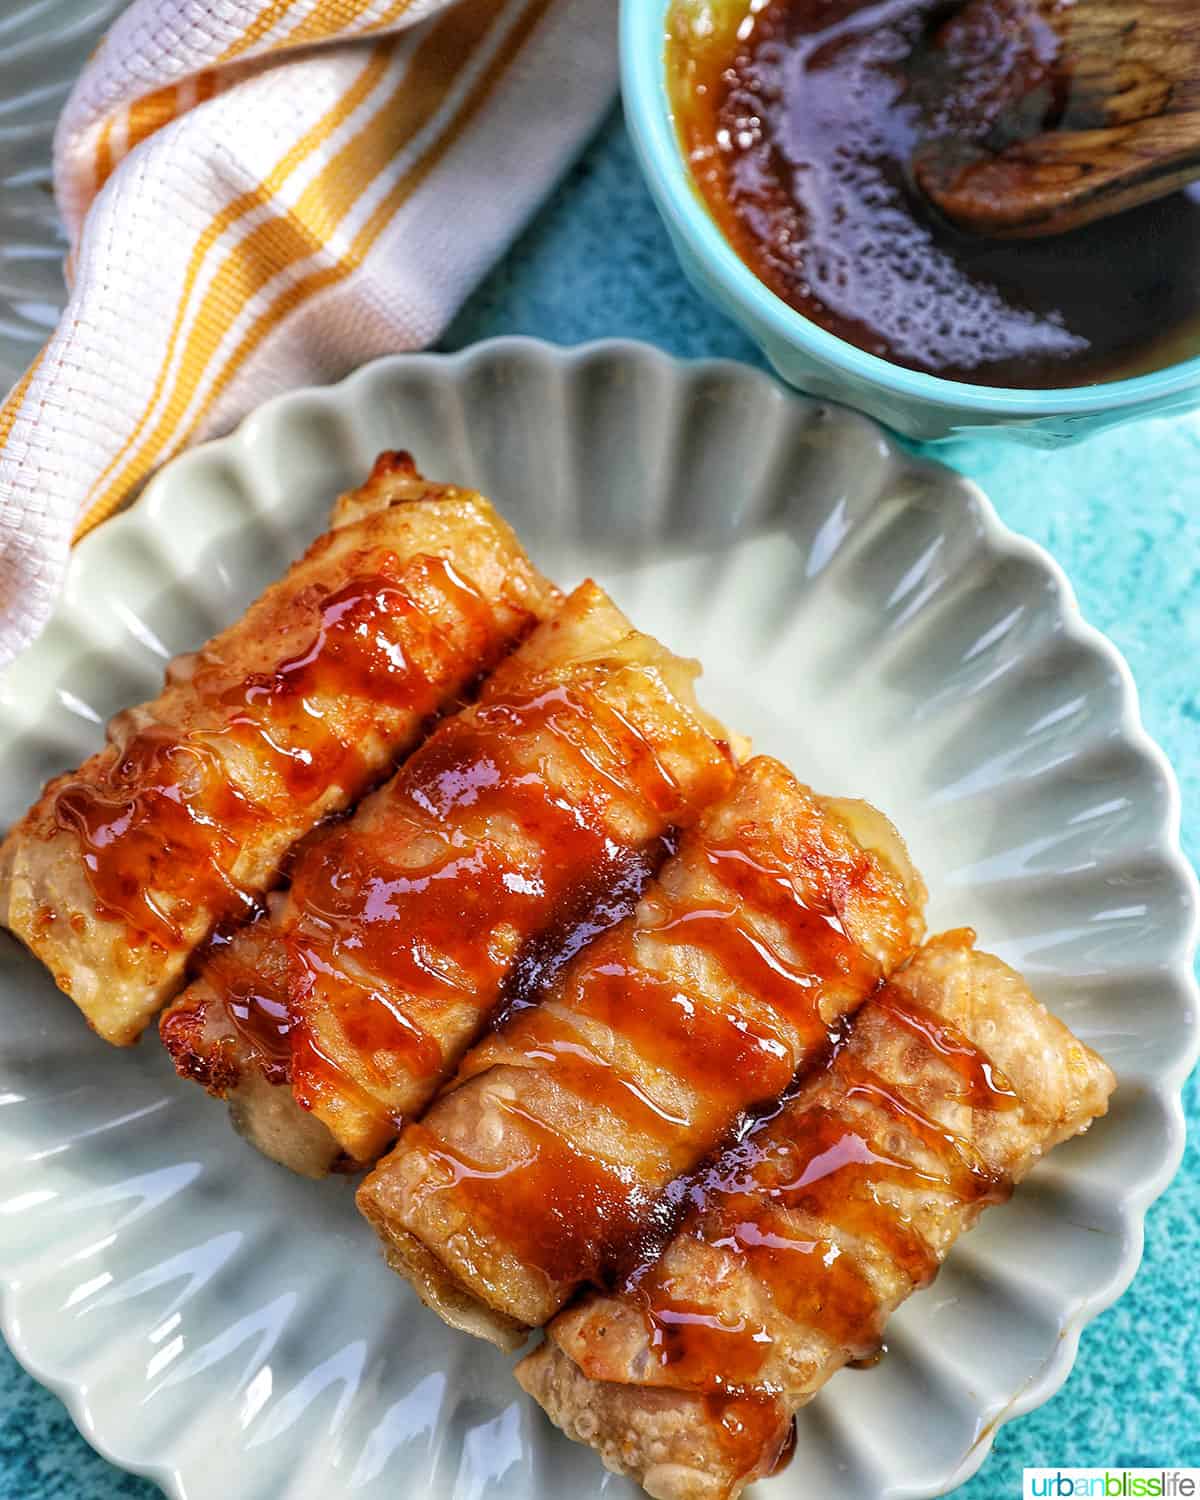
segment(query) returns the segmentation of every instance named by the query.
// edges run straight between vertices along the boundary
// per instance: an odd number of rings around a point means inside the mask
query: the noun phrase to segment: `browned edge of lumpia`
[[[971,947],[971,933],[950,933],[932,942],[859,1013],[827,1065],[746,1137],[689,1182],[684,1218],[659,1257],[633,1270],[618,1291],[584,1297],[550,1324],[545,1343],[518,1366],[517,1378],[567,1434],[596,1448],[606,1465],[638,1480],[656,1500],[730,1500],[752,1479],[767,1474],[786,1447],[793,1416],[843,1364],[878,1350],[886,1319],[901,1301],[932,1279],[955,1239],[975,1223],[986,1204],[1002,1201],[1042,1155],[1104,1114],[1115,1079],[1103,1061],[1043,1009],[1013,969]]]
[[[427,722],[555,605],[558,593],[533,569],[508,525],[477,494],[423,480],[407,454],[384,454],[361,490],[337,503],[333,525],[234,624],[170,667],[160,696],[119,715],[110,723],[107,744],[77,769],[54,779],[0,847],[0,919],[31,949],[103,1038],[130,1044],[165,1001],[182,988],[192,956],[214,930],[244,923],[280,875],[289,852],[319,821],[343,811],[380,780],[421,735]]]
[[[245,1128],[279,1160],[317,1174],[328,1167],[336,1149],[356,1164],[370,1163],[394,1136],[401,1121],[421,1111],[505,995],[531,946],[556,933],[573,937],[616,886],[641,869],[640,885],[666,850],[665,837],[725,790],[734,774],[728,733],[695,702],[695,668],[634,628],[601,589],[588,581],[486,681],[477,703],[442,723],[388,784],[367,799],[350,819],[309,842],[298,856],[279,914],[244,930],[233,947],[251,958],[231,975],[225,954],[163,1018],[163,1036],[179,1065],[217,1092],[231,1093]],[[244,1080],[253,1067],[327,1129],[327,1137],[287,1129],[288,1108]],[[225,1015],[214,989],[226,984]]]
[[[477,1045],[460,1066],[458,1079],[383,1159],[359,1191],[359,1205],[381,1235],[391,1263],[407,1273],[448,1321],[509,1345],[516,1329],[543,1325],[583,1284],[602,1284],[641,1239],[657,1230],[666,1188],[719,1145],[747,1112],[777,1099],[808,1058],[822,1055],[833,1029],[913,953],[923,934],[924,888],[891,824],[864,804],[822,800],[768,756],[743,765],[732,788],[682,839],[678,851],[647,889],[636,913],[581,954],[556,985]]]

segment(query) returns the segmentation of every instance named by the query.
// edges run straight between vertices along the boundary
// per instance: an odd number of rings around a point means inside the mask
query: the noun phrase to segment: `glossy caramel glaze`
[[[839,1102],[867,1104],[848,1119],[846,1109],[823,1101],[792,1111],[786,1102],[754,1124],[728,1153],[677,1191],[687,1210],[683,1228],[737,1260],[769,1294],[781,1324],[819,1325],[823,1336],[865,1359],[878,1348],[884,1317],[870,1274],[844,1247],[844,1237],[876,1245],[914,1290],[934,1276],[940,1259],[918,1230],[893,1211],[879,1189],[887,1183],[948,1194],[960,1203],[996,1202],[1008,1195],[1009,1183],[980,1160],[969,1136],[944,1128],[907,1097],[903,1088],[862,1064],[846,1044],[839,1041],[826,1064],[831,1090]],[[678,1295],[669,1269],[654,1260],[634,1268],[624,1288],[643,1307],[651,1348],[675,1385],[697,1390],[754,1393],[779,1329],[749,1317],[732,1326],[700,1299]],[[960,1097],[973,1109],[1011,1109],[1015,1101],[1010,1089],[994,1086],[989,1058],[952,1028],[910,1008],[894,987],[876,1000],[892,1024],[909,1030],[964,1078]],[[919,1161],[889,1150],[884,1136],[895,1123],[920,1146]],[[795,1232],[798,1218],[836,1227],[837,1235]]]
[[[913,1290],[933,1278],[940,1258],[914,1225],[895,1212],[880,1187],[891,1182],[910,1191],[944,1193],[962,1205],[998,1201],[1007,1195],[1010,1184],[981,1158],[970,1135],[948,1128],[929,1116],[900,1083],[871,1067],[854,1044],[852,1027],[829,1051],[822,1080],[801,1086],[795,1104],[788,1098],[752,1122],[740,1141],[694,1177],[674,1185],[673,1194],[686,1210],[681,1230],[733,1257],[769,1295],[782,1325],[818,1325],[824,1337],[864,1359],[878,1348],[884,1315],[869,1272],[845,1247],[845,1240],[875,1245]],[[673,1385],[707,1391],[754,1393],[771,1355],[776,1331],[750,1317],[733,1326],[700,1300],[678,1295],[669,1268],[654,1258],[632,1269],[624,1288],[644,1310],[650,1345]],[[872,1000],[873,1021],[911,1039],[969,1110],[1010,1111],[1017,1098],[985,1053],[958,1029],[891,984]],[[837,1234],[795,1233],[800,1220],[835,1227]],[[912,1152],[888,1144],[896,1125]]]
[[[422,719],[441,706],[447,676],[458,682],[475,674],[494,625],[488,601],[443,558],[419,556],[405,563],[385,550],[370,558],[371,571],[331,591],[316,583],[294,602],[313,616],[308,639],[269,672],[255,672],[229,685],[227,663],[211,650],[201,655],[190,681],[197,703],[214,709],[214,722],[187,734],[155,722],[114,739],[114,755],[99,777],[61,782],[52,794],[50,812],[57,827],[76,836],[100,919],[124,921],[130,941],[175,948],[188,945],[186,918],[201,908],[219,922],[251,911],[258,892],[243,888],[235,876],[242,845],[286,811],[309,805],[332,785],[360,787],[376,768],[364,760],[360,744],[382,705]],[[231,780],[229,752],[254,760],[266,794],[247,795]],[[332,724],[318,706],[329,697],[356,704],[355,712]]]
[[[234,624],[197,653],[172,663],[160,698],[114,718],[106,747],[77,770],[53,781],[0,851],[0,915],[37,953],[105,1037],[131,1041],[157,1008],[180,987],[192,954],[213,930],[246,921],[265,892],[278,883],[290,849],[320,821],[339,812],[386,775],[434,717],[462,693],[557,603],[556,591],[533,571],[511,532],[481,497],[422,480],[407,455],[384,454],[364,488],[338,503],[338,523]]]
[[[715,1393],[707,1393],[701,1397],[701,1406],[708,1429],[714,1438],[725,1464],[737,1475],[747,1475],[756,1471],[764,1476],[780,1473],[790,1464],[795,1448],[796,1434],[794,1421],[777,1399]]]
[[[588,1296],[550,1324],[548,1343],[519,1366],[518,1376],[563,1427],[593,1443],[624,1472],[643,1479],[660,1465],[701,1468],[715,1500],[724,1500],[779,1463],[789,1417],[841,1366],[877,1355],[886,1319],[903,1298],[930,1281],[956,1236],[971,1226],[984,1206],[1003,1199],[1044,1151],[1102,1114],[1114,1079],[1102,1062],[1041,1008],[1009,968],[971,948],[971,934],[957,932],[933,941],[849,1022],[818,1070],[745,1127],[737,1140],[671,1189],[680,1218],[668,1241],[628,1272],[613,1293]],[[608,1425],[584,1431],[579,1415],[602,1404]],[[654,1412],[670,1413],[657,1431]]]
[[[365,839],[347,825],[298,865],[292,885],[295,916],[290,928],[293,1009],[303,1015],[318,1001],[336,1008],[344,1036],[381,1088],[389,1087],[388,1070],[399,1065],[416,1080],[436,1080],[445,1067],[437,1025],[445,1005],[468,1005],[487,1017],[515,952],[583,881],[599,879],[618,852],[609,837],[605,809],[613,793],[604,785],[622,759],[631,770],[621,795],[633,794],[649,818],[670,817],[678,808],[679,790],[661,774],[644,740],[613,717],[605,726],[617,755],[601,773],[594,768],[605,752],[588,744],[596,709],[585,678],[575,688],[559,687],[524,698],[495,699],[445,724],[410,762],[389,796],[386,816]],[[526,745],[546,742],[588,786],[582,795],[566,793],[557,782],[541,778]],[[324,1073],[315,1049],[298,1056],[293,1040],[293,1086],[306,1107],[314,1108]],[[493,821],[516,827],[515,839],[488,839],[483,832]],[[431,842],[417,862],[409,860],[409,829]],[[639,758],[650,774],[638,777]],[[391,858],[398,842],[404,859]]]
[[[254,1066],[271,1085],[290,1084],[292,1013],[289,1002],[289,962],[277,921],[258,920],[229,932],[217,931],[205,949],[201,967],[204,980],[191,1001],[169,1011],[163,1019],[163,1036],[180,1070],[220,1096],[236,1085],[246,1066]],[[537,1002],[538,996],[582,949],[631,913],[656,868],[674,851],[671,836],[666,833],[643,849],[631,849],[602,863],[603,875],[580,886],[575,900],[565,904],[548,926],[522,945],[511,967],[505,972],[491,1026]],[[220,1014],[232,1028],[240,1057],[230,1068],[228,1058],[196,1036],[204,1031],[210,1009]],[[333,830],[321,830],[317,837],[331,837]]]
[[[682,838],[678,854],[648,889],[636,915],[584,952],[537,1008],[524,1011],[467,1055],[455,1086],[402,1140],[363,1191],[364,1202],[389,1193],[387,1177],[401,1184],[398,1223],[448,1260],[447,1268],[493,1309],[525,1322],[544,1322],[580,1283],[602,1282],[661,1234],[671,1207],[661,1196],[668,1183],[715,1148],[745,1111],[777,1099],[807,1056],[829,1044],[831,1026],[874,991],[882,976],[907,958],[921,933],[920,909],[898,874],[858,843],[845,825],[775,762],[760,757],[743,768],[729,797]],[[892,935],[881,964],[855,939]]]
[[[202,966],[205,982],[219,999],[212,1003],[220,1006],[236,1030],[239,1040],[250,1049],[265,1079],[276,1086],[286,1085],[290,1078],[290,1035],[292,1024],[288,1000],[287,950],[279,940],[275,925],[264,913],[258,921],[231,933],[218,931],[205,949]],[[168,1011],[161,1025],[162,1038],[179,1063],[190,1063],[194,1054],[180,1034],[178,1049],[174,1045],[176,1028],[185,1033],[190,1018],[186,1008],[175,1015]],[[223,1093],[223,1088],[202,1066],[189,1069],[194,1077]]]
[[[941,1262],[938,1252],[880,1190],[887,1184],[945,1195],[964,1207],[1004,1201],[1012,1183],[981,1161],[970,1137],[942,1127],[907,1096],[902,1087],[864,1066],[846,1040],[837,1041],[825,1062],[827,1090],[808,1107],[786,1100],[753,1123],[741,1141],[691,1180],[674,1188],[686,1211],[678,1232],[720,1252],[724,1275],[752,1282],[763,1295],[764,1317],[745,1309],[736,1318],[698,1286],[686,1259],[682,1276],[674,1276],[675,1258],[653,1254],[627,1276],[620,1291],[642,1312],[650,1357],[660,1366],[663,1384],[699,1393],[716,1441],[736,1473],[775,1472],[781,1455],[768,1456],[764,1448],[778,1445],[782,1393],[770,1374],[786,1356],[778,1345],[798,1328],[813,1328],[850,1360],[868,1360],[877,1355],[890,1305],[881,1297],[871,1269],[850,1248],[865,1242],[897,1272],[906,1293],[929,1283]],[[961,1098],[973,1109],[1012,1109],[1012,1090],[996,1081],[990,1059],[964,1036],[890,986],[873,1003],[890,1025],[906,1030],[961,1078]],[[916,1155],[889,1152],[884,1137],[895,1122],[920,1146]]]
[[[640,888],[667,832],[724,790],[733,775],[728,749],[666,680],[679,666],[657,645],[634,631],[601,591],[589,583],[486,684],[477,705],[444,722],[392,780],[348,820],[312,841],[297,857],[285,909],[275,928],[286,950],[248,968],[235,955],[218,955],[205,978],[225,992],[230,1021],[271,1078],[288,1077],[297,1102],[327,1124],[354,1160],[371,1161],[405,1117],[425,1104],[498,1005],[520,1006],[522,989],[550,962],[549,947],[569,948],[605,921],[613,890]],[[286,975],[284,1005],[270,975]]]

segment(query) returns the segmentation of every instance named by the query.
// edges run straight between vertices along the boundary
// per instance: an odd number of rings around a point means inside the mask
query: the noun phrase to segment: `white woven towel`
[[[41,630],[61,586],[71,541],[118,509],[156,468],[186,444],[227,428],[263,399],[288,387],[336,378],[367,358],[431,342],[599,121],[615,90],[615,0],[264,0],[134,0],[87,66],[63,114],[56,143],[56,189],[72,246],[73,288],[58,330],[0,411],[0,663]]]

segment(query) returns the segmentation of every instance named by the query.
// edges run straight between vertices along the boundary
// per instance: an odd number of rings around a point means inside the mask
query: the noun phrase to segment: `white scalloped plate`
[[[373,364],[339,387],[290,395],[263,408],[235,434],[176,460],[131,511],[97,531],[75,553],[67,596],[44,637],[0,679],[0,823],[19,813],[47,777],[98,745],[106,716],[155,690],[165,660],[230,620],[322,524],[332,493],[359,480],[379,447],[409,445],[427,472],[481,488],[502,506],[539,562],[567,585],[593,572],[644,627],[706,662],[705,696],[715,710],[824,789],[867,795],[894,815],[930,883],[932,926],[973,924],[1116,1069],[1121,1083],[1108,1118],[1059,1152],[955,1251],[933,1290],[903,1308],[877,1370],[839,1375],[802,1416],[796,1461],[762,1496],[926,1497],[961,1483],[983,1459],[997,1423],[1043,1402],[1068,1375],[1081,1326],[1122,1292],[1140,1260],[1144,1210],[1174,1174],[1182,1148],[1181,1086],[1195,1058],[1195,883],[1177,848],[1177,795],[1170,769],[1140,727],[1129,672],[1109,643],[1082,623],[1064,578],[1045,553],[1002,528],[980,491],[945,469],[911,459],[865,419],[789,395],[761,373],[725,363],[681,364],[640,345],[604,344],[571,351],[506,339],[454,356],[405,356]],[[65,1398],[82,1431],[106,1456],[189,1500],[633,1495],[588,1452],[561,1439],[514,1386],[506,1357],[440,1325],[384,1267],[344,1181],[312,1185],[271,1166],[231,1134],[222,1109],[176,1078],[152,1037],[130,1055],[99,1043],[34,962],[4,937],[0,950],[0,1248],[4,1333],[25,1365]]]

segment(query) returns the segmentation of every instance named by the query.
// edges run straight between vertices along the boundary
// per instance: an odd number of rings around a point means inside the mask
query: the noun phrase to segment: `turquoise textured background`
[[[935,455],[979,481],[1007,523],[1048,547],[1069,574],[1086,617],[1113,638],[1133,668],[1148,729],[1169,754],[1180,778],[1184,805],[1183,847],[1194,865],[1200,857],[1200,412],[1195,417],[1142,424],[1052,454],[983,439],[940,447]],[[1186,1095],[1192,1138],[1176,1182],[1148,1214],[1146,1260],[1128,1293],[1083,1334],[1077,1366],[1065,1389],[1041,1410],[1001,1429],[993,1454],[956,1500],[1007,1500],[1020,1495],[1024,1465],[1200,1466],[1200,1154],[1193,1135],[1200,1120],[1200,1090],[1193,1076]],[[575,170],[459,315],[442,344],[451,349],[500,333],[525,333],[567,344],[603,336],[638,336],[682,356],[720,355],[761,363],[749,341],[684,284],[633,159],[620,117],[614,114]],[[0,1344],[0,1500],[153,1500],[158,1487],[113,1469],[85,1445],[58,1400],[29,1380]]]

